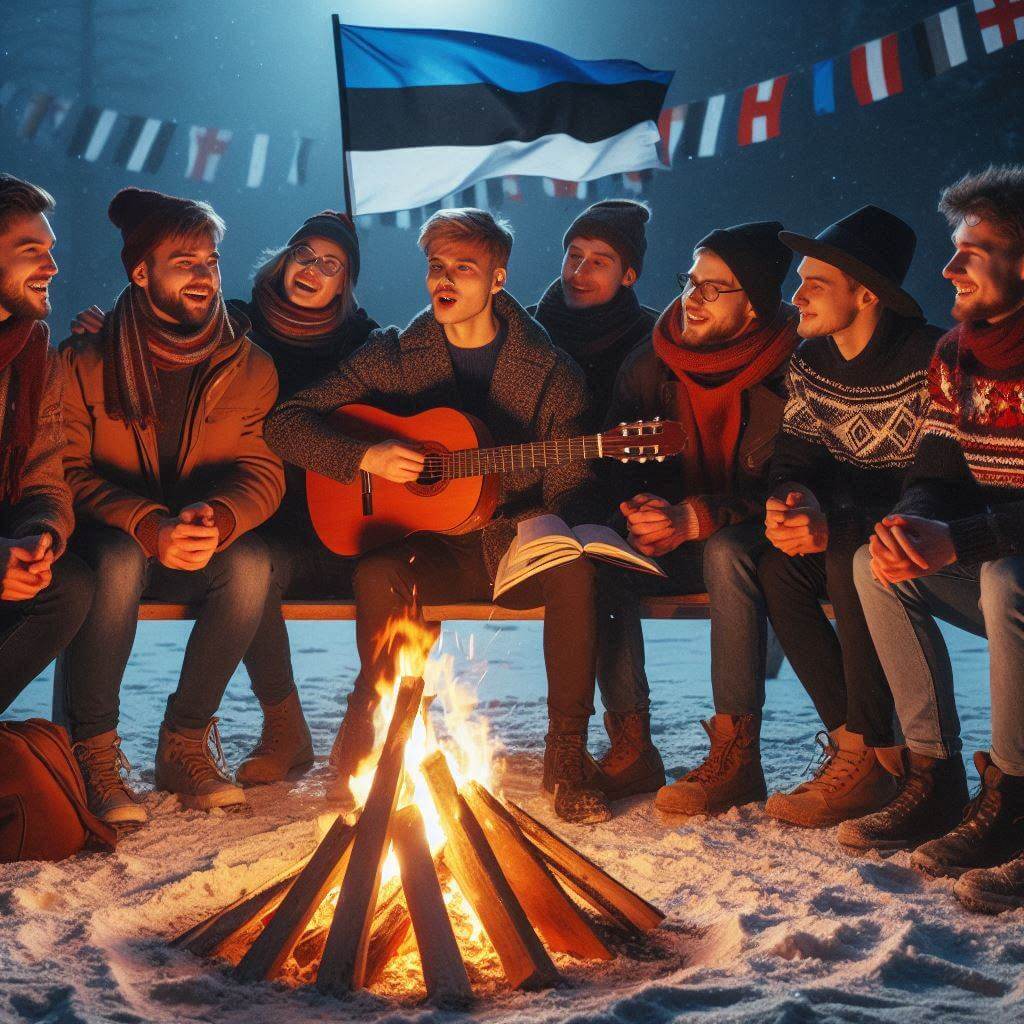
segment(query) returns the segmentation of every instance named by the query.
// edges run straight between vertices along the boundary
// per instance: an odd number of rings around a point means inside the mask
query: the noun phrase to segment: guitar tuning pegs
[[[626,422],[624,421],[619,421],[621,422],[617,425],[620,427],[624,427],[626,426]]]
[[[664,455],[660,455],[655,457],[655,461],[659,462],[660,463],[664,462],[666,457]]]
[[[623,464],[627,464],[629,462],[629,458],[623,457],[619,459]]]
[[[642,464],[647,462],[648,460],[649,459],[645,456],[641,456],[637,461]]]
[[[653,422],[660,422],[661,420],[661,416],[655,416],[653,420]]]

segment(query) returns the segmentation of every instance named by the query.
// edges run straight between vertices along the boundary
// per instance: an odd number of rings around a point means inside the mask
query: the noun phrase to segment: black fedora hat
[[[876,295],[883,305],[904,316],[922,316],[921,306],[901,287],[916,248],[916,235],[912,228],[898,217],[874,205],[867,205],[826,228],[814,238],[787,231],[779,232],[779,239],[798,254],[819,259],[845,272]]]

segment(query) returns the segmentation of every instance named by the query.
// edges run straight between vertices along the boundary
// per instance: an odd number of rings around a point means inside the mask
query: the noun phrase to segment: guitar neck
[[[522,469],[535,469],[562,465],[602,457],[600,434],[515,445],[508,445],[492,448],[478,448],[464,449],[428,456],[428,463],[439,458],[442,464],[442,475],[447,478],[457,478],[479,476]]]

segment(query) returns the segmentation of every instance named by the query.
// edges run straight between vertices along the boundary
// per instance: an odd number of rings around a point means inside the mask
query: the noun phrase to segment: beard
[[[200,311],[186,304],[179,294],[164,288],[159,280],[155,278],[151,279],[147,294],[150,304],[157,310],[170,317],[180,326],[195,329],[207,324],[213,314],[217,293],[213,294],[205,309]]]
[[[0,270],[0,307],[8,311],[12,317],[21,318],[41,319],[50,313],[51,307],[48,297],[42,295],[36,296],[15,284]]]

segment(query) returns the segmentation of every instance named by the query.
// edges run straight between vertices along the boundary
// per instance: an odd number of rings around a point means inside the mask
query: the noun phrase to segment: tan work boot
[[[310,732],[303,714],[297,690],[293,690],[289,696],[275,705],[260,704],[264,715],[260,739],[251,752],[243,759],[236,772],[236,781],[243,786],[281,781],[292,771],[306,768],[313,763],[313,749]]]
[[[604,721],[612,746],[597,762],[601,772],[596,781],[608,798],[614,800],[637,794],[655,792],[665,785],[665,771],[662,759],[651,738],[651,721],[649,713],[632,712],[625,714],[605,712]]]
[[[120,747],[120,738],[114,729],[96,736],[74,743],[73,750],[85,781],[88,807],[95,815],[111,825],[122,825],[144,823],[147,819],[147,811],[126,783],[122,771],[128,773],[132,768]]]
[[[216,724],[218,719],[213,717],[204,729],[171,729],[165,721],[161,726],[155,764],[155,787],[177,794],[184,807],[206,810],[245,803],[244,791],[230,780]],[[216,758],[210,748],[211,737],[214,743]]]
[[[659,790],[655,799],[655,807],[667,813],[691,815],[702,814],[714,815],[744,804],[765,799],[767,793],[760,757],[759,743],[760,715],[751,714],[739,716],[716,713],[711,720],[700,722],[711,739],[711,748],[704,762],[677,781]]]
[[[816,741],[822,746],[822,760],[813,778],[788,793],[773,793],[766,803],[765,811],[769,816],[790,824],[813,828],[827,827],[872,813],[888,804],[895,797],[898,786],[897,779],[882,766],[872,748],[866,746],[861,735],[849,732],[843,724],[830,733],[820,732]]]

